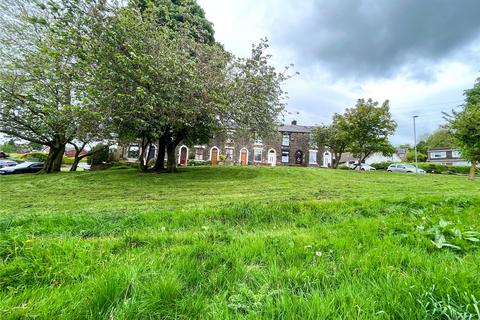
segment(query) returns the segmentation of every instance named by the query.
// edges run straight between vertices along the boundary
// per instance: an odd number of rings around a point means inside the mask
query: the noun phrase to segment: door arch
[[[247,166],[248,164],[248,150],[246,148],[242,148],[240,151],[240,164],[243,166]]]
[[[210,157],[211,165],[213,165],[213,166],[218,164],[218,159],[219,151],[218,147],[212,147],[210,150]]]
[[[276,151],[274,149],[270,149],[268,152],[267,157],[268,155],[267,161],[268,159],[268,164],[270,164],[272,166],[276,166],[276,162],[277,158]]]
[[[303,151],[299,150],[298,149],[295,153],[295,164],[299,165],[303,164],[303,159],[304,155]]]
[[[184,145],[179,148],[178,164],[181,166],[186,166],[188,162],[188,160],[189,148],[186,146]]]

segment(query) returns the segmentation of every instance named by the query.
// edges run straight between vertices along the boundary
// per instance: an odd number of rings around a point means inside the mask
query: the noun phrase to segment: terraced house
[[[283,125],[278,128],[278,132],[273,138],[265,139],[255,134],[248,138],[239,138],[235,139],[233,132],[223,137],[217,137],[211,140],[209,144],[205,145],[198,145],[190,147],[185,145],[179,147],[178,154],[178,164],[185,165],[189,157],[197,161],[210,161],[214,166],[222,160],[228,163],[234,163],[244,165],[269,165],[273,166],[280,165],[317,166],[322,163],[323,158],[317,147],[312,139],[311,130],[313,127],[298,125],[296,121],[292,121],[291,125]]]
[[[178,165],[183,166],[187,166],[189,160],[210,162],[213,166],[223,162],[227,164],[252,165],[268,165],[272,166],[283,165],[312,166],[329,166],[324,162],[330,155],[328,151],[323,154],[323,149],[319,150],[312,138],[311,130],[314,127],[298,125],[296,121],[292,121],[290,125],[283,125],[278,128],[278,131],[273,138],[265,139],[253,133],[250,137],[237,137],[233,131],[227,132],[228,134],[215,137],[207,144],[203,145],[181,145],[177,147],[177,157]],[[139,146],[134,144],[120,150],[119,158],[131,161],[138,161]],[[156,153],[155,146],[151,148],[149,158],[156,158]]]

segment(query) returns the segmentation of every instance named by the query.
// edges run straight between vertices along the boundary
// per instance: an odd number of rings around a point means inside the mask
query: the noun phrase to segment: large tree
[[[350,143],[350,139],[348,135],[348,131],[345,130],[345,118],[339,114],[335,114],[333,118],[333,122],[331,126],[323,125],[318,127],[313,130],[313,134],[316,144],[320,147],[324,147],[328,148],[333,155],[335,160],[332,165],[334,169],[338,169],[339,160],[341,159],[342,155],[347,149]]]
[[[174,172],[176,166],[175,149],[182,141],[205,141],[215,133],[233,125],[236,130],[256,129],[265,136],[274,130],[275,122],[283,108],[281,84],[288,76],[283,72],[277,72],[269,63],[269,56],[264,52],[268,46],[266,40],[253,47],[251,57],[244,59],[235,58],[218,45],[199,41],[192,34],[192,26],[187,30],[179,28],[173,29],[157,22],[160,8],[151,4],[143,11],[134,6],[123,8],[112,18],[99,46],[99,57],[96,89],[105,92],[100,102],[109,111],[119,137],[141,140],[140,164],[144,171],[149,167],[144,158],[151,146],[157,142],[160,150],[155,168],[162,169],[164,145],[168,154],[167,169]]]
[[[471,162],[471,168],[469,178],[473,180],[476,176],[477,166],[480,162],[480,82],[478,79],[473,88],[465,91],[465,103],[462,111],[458,112],[453,111],[451,115],[447,115],[447,119],[449,122],[449,127],[456,141],[456,146],[458,146],[461,152],[463,158]]]
[[[396,122],[392,120],[388,100],[381,105],[371,99],[365,100],[359,99],[355,107],[347,109],[344,115],[345,121],[343,129],[348,133],[348,137],[350,141],[349,151],[358,159],[358,165],[364,162],[366,158],[375,153],[379,152],[385,155],[390,155],[396,150],[389,141],[389,136],[394,134],[397,126]]]
[[[84,57],[88,51],[93,49],[89,40],[98,21],[104,2],[100,0],[62,1],[37,1],[33,2],[25,0],[11,1],[7,0],[2,3],[0,62],[0,132],[32,142],[48,146],[50,151],[43,170],[48,173],[60,170],[66,143],[74,139],[84,115],[92,112],[84,103],[88,73]]]
[[[425,142],[429,149],[440,148],[446,148],[453,147],[455,144],[455,139],[451,132],[445,128],[440,128],[432,133],[426,138]]]

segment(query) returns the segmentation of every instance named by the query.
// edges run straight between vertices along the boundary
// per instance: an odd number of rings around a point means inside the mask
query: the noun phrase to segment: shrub
[[[40,152],[31,152],[33,153],[28,153],[20,156],[21,159],[27,161],[37,161],[42,162],[46,161],[48,157],[48,153]]]
[[[207,166],[211,165],[211,162],[209,161],[204,161],[192,160],[188,160],[187,165],[188,166]]]
[[[338,169],[343,170],[349,170],[349,167],[347,165],[343,164],[341,165],[340,166],[339,164]]]
[[[109,147],[105,145],[101,144],[94,146],[92,150],[93,151],[94,151],[92,155],[88,157],[88,163],[93,165],[97,164],[101,164],[107,162],[109,159]]]
[[[374,163],[370,165],[373,167],[377,170],[387,170],[388,167],[392,164],[394,163],[392,162],[383,162],[379,163]]]

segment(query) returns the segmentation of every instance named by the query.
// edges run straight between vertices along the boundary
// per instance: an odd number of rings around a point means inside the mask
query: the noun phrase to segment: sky
[[[214,24],[216,40],[224,44],[226,49],[238,56],[249,56],[251,45],[266,37],[270,42],[269,53],[273,55],[272,62],[279,69],[291,64],[300,74],[289,80],[284,87],[289,96],[285,121],[297,120],[304,125],[329,124],[334,113],[342,113],[346,108],[354,106],[358,98],[371,98],[380,102],[389,99],[393,117],[398,125],[397,133],[390,139],[394,144],[413,143],[413,115],[417,115],[417,136],[421,138],[436,130],[444,121],[442,111],[449,112],[463,103],[463,90],[473,87],[476,78],[480,77],[480,0],[404,0],[400,1],[358,0],[197,0],[206,12],[206,17]]]

